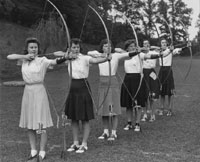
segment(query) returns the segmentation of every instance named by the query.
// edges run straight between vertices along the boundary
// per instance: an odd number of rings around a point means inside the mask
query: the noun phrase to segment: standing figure
[[[88,148],[87,143],[90,132],[90,126],[89,121],[93,119],[94,119],[93,104],[91,93],[91,91],[89,83],[87,79],[89,74],[89,70],[90,64],[96,64],[104,62],[108,60],[108,57],[94,58],[91,57],[80,53],[81,46],[81,42],[79,39],[75,38],[71,40],[71,46],[69,50],[70,54],[74,57],[71,61],[71,65],[72,69],[70,67],[68,61],[68,70],[69,74],[72,74],[72,79],[71,86],[69,92],[69,94],[66,100],[65,109],[65,114],[69,120],[70,119],[71,119],[72,129],[73,139],[73,143],[67,151],[69,152],[76,151],[76,153],[84,153]],[[79,145],[79,121],[83,122],[82,123],[83,131],[83,137],[81,145]],[[63,51],[59,51],[54,53],[54,55],[59,56],[63,56]],[[69,71],[72,70],[71,72]]]
[[[102,121],[104,130],[102,135],[97,138],[100,139],[108,139],[108,141],[113,141],[117,138],[117,134],[116,132],[118,125],[118,117],[121,113],[120,98],[120,85],[117,79],[116,74],[118,68],[119,60],[132,57],[138,54],[137,52],[129,52],[117,53],[113,53],[113,47],[111,41],[109,43],[107,39],[105,39],[101,41],[100,46],[100,50],[98,51],[89,51],[88,54],[94,57],[101,57],[108,54],[112,56],[112,58],[110,61],[110,66],[112,67],[109,67],[109,61],[99,64],[100,79],[99,90],[99,106],[98,115],[102,116]],[[111,79],[109,76],[109,70],[111,73]],[[108,122],[110,118],[111,122]],[[111,129],[111,132],[108,130]],[[111,68],[110,70],[108,69]]]
[[[121,87],[121,97],[120,102],[122,107],[126,107],[127,123],[127,124],[124,128],[124,130],[129,130],[133,128],[132,122],[133,118],[133,108],[135,108],[135,124],[134,131],[140,131],[141,110],[142,107],[145,107],[145,87],[145,83],[143,77],[140,73],[143,70],[141,64],[142,63],[138,55],[136,55],[130,59],[126,59],[124,62],[124,68],[126,73]],[[136,51],[136,45],[135,40],[131,39],[132,40],[127,40],[125,43],[125,50],[130,52],[132,51]],[[141,80],[142,82],[140,86],[140,84]]]
[[[169,54],[165,56],[167,57],[162,58],[162,61],[160,57],[159,61],[160,65],[159,78],[161,86],[160,87],[160,99],[161,107],[158,114],[161,115],[163,115],[163,113],[165,106],[165,97],[167,94],[168,98],[167,111],[167,116],[171,116],[172,114],[172,110],[173,106],[172,97],[174,95],[174,91],[175,89],[173,73],[172,68],[172,63],[173,55],[176,54],[180,54],[181,48],[177,48],[173,50],[169,49],[167,46],[168,44],[166,39],[162,39],[161,42],[161,50],[163,51],[167,51],[165,52]]]
[[[156,66],[156,61],[157,59],[148,60],[150,59],[143,61],[143,68],[144,78],[146,85],[146,96],[145,94],[146,100],[146,105],[144,111],[144,115],[142,119],[142,121],[146,121],[147,119],[147,110],[148,104],[149,104],[151,111],[151,116],[149,121],[152,122],[155,120],[155,116],[154,101],[156,101],[159,97],[159,81],[156,73],[154,69]],[[148,56],[152,54],[153,53],[158,53],[155,51],[150,51],[150,44],[148,40],[144,40],[143,43],[143,47],[147,50],[143,53]]]
[[[21,113],[19,127],[28,129],[28,134],[31,150],[30,157],[27,159],[30,160],[38,157],[38,161],[42,161],[46,156],[45,148],[47,143],[47,134],[46,129],[53,126],[52,120],[47,93],[44,84],[44,80],[46,72],[48,67],[61,63],[67,60],[67,57],[58,58],[53,60],[48,59],[45,57],[39,57],[40,51],[40,45],[39,41],[35,38],[27,38],[25,45],[25,50],[24,55],[20,54],[11,54],[6,57],[10,60],[20,60],[22,63],[22,68],[21,68],[23,80],[25,81],[25,86],[22,101],[21,109]],[[36,146],[37,137],[37,133],[41,135],[40,144],[40,148],[39,155]]]

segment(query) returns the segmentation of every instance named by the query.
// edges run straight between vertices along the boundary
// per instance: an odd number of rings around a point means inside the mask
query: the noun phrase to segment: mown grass
[[[200,125],[199,121],[200,105],[200,91],[199,86],[200,80],[199,67],[200,69],[199,59],[193,60],[192,70],[186,81],[182,79],[188,67],[189,62],[189,58],[175,58],[174,63],[174,73],[176,85],[176,95],[174,99],[174,114],[172,117],[162,116],[156,116],[156,121],[152,123],[146,122],[142,124],[142,132],[138,133],[131,131],[124,131],[122,127],[126,124],[125,109],[122,107],[123,113],[120,117],[118,131],[118,139],[112,144],[105,141],[100,141],[96,138],[102,133],[102,126],[100,116],[91,121],[91,134],[88,143],[89,150],[85,154],[66,153],[67,160],[60,159],[60,155],[62,150],[63,132],[63,128],[51,128],[48,132],[49,137],[47,149],[47,162],[62,162],[66,161],[73,162],[145,162],[200,162],[200,133],[199,129]],[[20,112],[20,107],[23,90],[23,87],[9,87],[1,86],[1,104],[0,113],[1,117],[0,126],[1,140],[0,138],[1,154],[1,162],[10,162],[12,161],[19,162],[25,161],[29,153],[30,149],[27,136],[26,131],[18,127]],[[58,70],[47,73],[46,80],[46,84],[57,109],[61,109],[66,96],[68,79],[65,66]],[[91,66],[89,81],[93,92],[93,96],[96,101],[98,82],[98,66]],[[69,126],[65,129],[66,133],[67,146],[70,146],[72,142],[71,128]],[[124,74],[121,63],[118,72],[122,79]],[[55,113],[52,109],[52,114],[55,124]],[[156,107],[159,108],[159,103],[156,101]]]

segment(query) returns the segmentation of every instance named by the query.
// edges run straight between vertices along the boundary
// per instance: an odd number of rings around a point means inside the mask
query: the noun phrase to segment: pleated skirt
[[[108,116],[112,114],[113,115],[119,115],[121,114],[120,97],[120,88],[119,83],[116,77],[117,76],[111,76],[110,85],[109,84],[109,77],[107,76],[100,76],[99,88],[98,93],[98,102],[99,104],[98,115],[103,116]],[[108,89],[109,86],[109,91]]]
[[[26,128],[35,130],[39,129],[39,124],[41,124],[43,129],[53,126],[52,118],[51,116],[49,103],[47,94],[45,88],[43,84],[34,84],[30,85],[25,85],[22,101],[21,111],[20,122],[19,126],[22,128]]]
[[[169,66],[163,66],[160,68],[159,75],[158,75],[161,85],[160,89],[160,93],[162,96],[167,95],[172,95],[173,93],[173,91],[175,88],[173,74],[172,68]]]
[[[143,78],[142,81],[139,91],[138,88],[140,83],[141,77],[142,76],[138,73],[129,73],[131,74],[126,74],[124,78],[123,82],[121,86],[121,93],[120,102],[122,107],[131,108],[137,104],[139,106],[144,107],[145,105],[145,100],[146,102],[145,95],[145,83]],[[136,97],[135,95],[136,93]]]
[[[160,90],[160,83],[156,73],[154,69],[143,69],[144,76],[145,86],[145,98],[146,98],[150,97],[154,99],[158,99],[159,98]],[[154,77],[155,75],[155,79]]]
[[[65,109],[65,113],[69,119],[76,120],[88,121],[89,120],[94,119],[93,101],[92,100],[90,87],[88,81],[85,79],[72,79],[70,90],[69,94],[66,100]]]

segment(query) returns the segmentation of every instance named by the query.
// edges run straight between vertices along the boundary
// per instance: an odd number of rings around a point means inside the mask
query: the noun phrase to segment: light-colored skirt
[[[48,98],[45,88],[43,84],[34,84],[30,85],[26,85],[25,87],[23,96],[22,101],[21,111],[20,122],[19,127],[24,128],[35,130],[39,129],[39,124],[41,124],[43,129],[53,126],[52,118],[51,116]]]
[[[117,76],[111,76],[111,81],[110,86],[109,85],[109,77],[105,76],[100,76],[99,90],[98,94],[99,104],[98,115],[103,116],[109,116],[110,114],[115,115],[119,115],[121,114],[120,97],[120,88],[119,83],[116,77]],[[106,95],[108,88],[108,86],[110,87],[108,93],[107,95]]]

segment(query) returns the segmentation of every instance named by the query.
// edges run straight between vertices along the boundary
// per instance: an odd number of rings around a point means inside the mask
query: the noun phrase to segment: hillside
[[[30,28],[28,28],[12,23],[5,21],[0,21],[0,36],[1,34],[0,41],[0,65],[1,69],[0,78],[3,80],[9,80],[15,78],[21,78],[21,76],[20,67],[16,66],[16,61],[8,61],[6,58],[7,55],[11,53],[22,53],[24,48],[24,43],[26,38],[32,36],[34,36],[34,30]],[[93,45],[83,44],[83,51],[81,52],[85,53],[89,50],[92,50],[97,48],[97,46]],[[47,52],[47,53],[50,52],[55,51],[59,49],[62,50],[66,47],[61,48],[63,49],[58,48],[60,47],[56,44],[52,45],[54,46],[48,47]],[[57,66],[54,70],[58,69]]]

